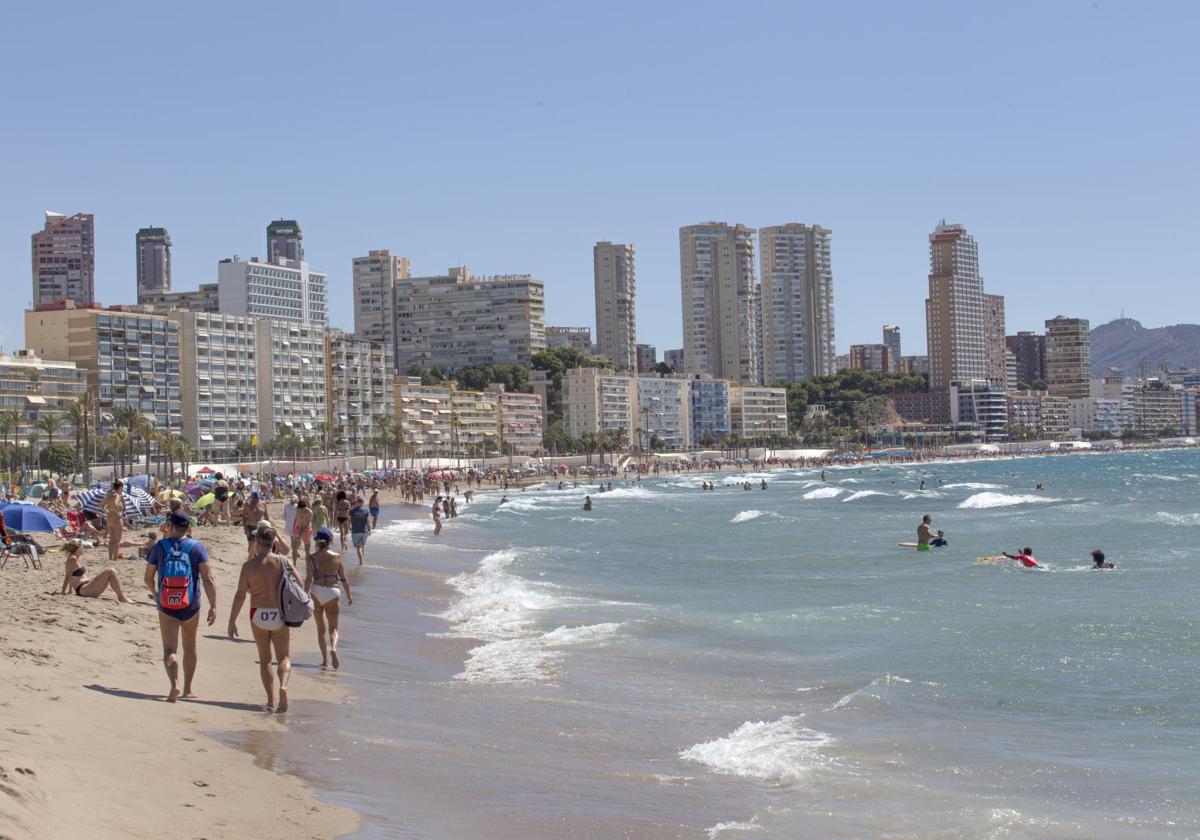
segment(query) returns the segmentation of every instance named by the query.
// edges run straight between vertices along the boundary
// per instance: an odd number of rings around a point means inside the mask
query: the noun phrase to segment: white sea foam
[[[942,485],[946,489],[958,488],[962,489],[983,490],[995,490],[1006,489],[1007,485],[994,484],[981,482],[962,482],[958,483],[953,483]]]
[[[395,520],[372,532],[372,540],[384,542],[388,544],[401,544],[413,541],[413,537],[418,533],[426,531],[432,533],[433,528],[431,520],[422,519],[409,519]]]
[[[862,490],[853,493],[842,500],[843,503],[855,501],[866,498],[873,497],[886,497],[892,495],[885,492],[872,490]]]
[[[933,490],[926,489],[902,493],[902,499],[907,500],[923,499],[921,500],[942,498],[943,494]]]
[[[440,615],[452,624],[452,635],[488,640],[510,639],[526,633],[532,620],[531,613],[562,605],[565,600],[548,584],[526,580],[510,573],[508,569],[521,555],[514,549],[510,548],[487,555],[475,571],[458,575],[449,581],[460,593],[460,598]]]
[[[961,509],[987,509],[1008,507],[1026,504],[1043,504],[1060,502],[1064,500],[1041,495],[1023,494],[1008,494],[990,491],[973,494],[956,506]]]
[[[561,627],[539,636],[495,641],[474,648],[469,652],[464,671],[455,677],[460,680],[473,683],[505,684],[543,682],[551,680],[557,675],[560,661],[566,649],[577,646],[602,643],[617,635],[623,625],[618,622],[572,627]]]
[[[758,823],[757,816],[748,821],[737,821],[721,822],[714,825],[706,830],[709,840],[716,840],[723,834],[730,832],[757,832],[762,830],[762,826]]]
[[[1200,524],[1200,513],[1181,513],[1157,512],[1154,516],[1156,520],[1165,524],[1174,525],[1195,525]]]
[[[820,749],[833,741],[829,736],[803,726],[797,716],[786,716],[773,722],[745,722],[726,737],[694,745],[680,752],[681,759],[701,763],[717,773],[759,779],[784,784],[796,783],[822,762]]]
[[[824,486],[811,490],[804,494],[802,498],[811,500],[814,499],[820,499],[833,498],[839,495],[843,492],[841,488],[836,487]]]
[[[759,510],[747,510],[737,513],[730,521],[731,524],[738,524],[750,521],[764,516],[766,512]]]

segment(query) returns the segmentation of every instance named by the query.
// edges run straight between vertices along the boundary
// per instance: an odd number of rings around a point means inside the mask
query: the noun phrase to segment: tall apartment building
[[[396,286],[396,369],[401,372],[414,363],[426,367],[437,365],[449,370],[486,364],[528,364],[532,355],[546,348],[543,281],[527,275],[470,276],[467,267],[454,267],[444,276],[416,277],[398,280]]]
[[[819,226],[792,223],[759,229],[759,240],[761,268],[761,314],[762,380],[768,383],[783,381],[798,382],[808,377],[835,374],[835,359],[833,305],[833,287],[830,252],[831,230]]]
[[[1054,396],[1042,391],[1010,391],[1006,394],[1009,429],[1016,427],[1024,429],[1032,436],[1044,439],[1058,439],[1066,436],[1070,426],[1070,401],[1063,397]]]
[[[1068,423],[1070,428],[1088,432],[1105,433],[1118,438],[1122,432],[1122,400],[1117,398],[1095,397],[1068,400]]]
[[[587,327],[570,327],[546,326],[546,345],[547,349],[564,348],[571,348],[585,356],[592,356],[595,349],[592,340],[591,328]]]
[[[901,367],[902,352],[901,347],[901,331],[899,326],[893,325],[884,325],[882,329],[882,341],[889,351],[889,360],[892,365],[890,372],[895,373],[901,373]]]
[[[146,295],[169,293],[171,289],[171,239],[166,229],[159,227],[146,227],[138,230],[135,239],[137,292],[137,303],[144,303]]]
[[[611,431],[623,431],[626,439],[631,445],[637,441],[637,385],[634,377],[618,373],[611,369],[579,368],[568,370],[563,378],[562,397],[565,431],[572,437]]]
[[[691,399],[689,380],[684,378],[643,376],[633,378],[636,385],[638,435],[635,442],[645,450],[650,448],[656,437],[667,450],[679,451],[689,447],[691,435],[690,409]]]
[[[369,250],[367,256],[355,257],[352,262],[354,309],[354,332],[358,338],[370,341],[383,342],[387,347],[395,365],[395,325],[396,309],[395,290],[396,282],[411,277],[411,261],[407,258],[395,255],[388,250]]]
[[[167,315],[179,327],[181,392],[187,397],[182,401],[182,434],[198,452],[201,459],[218,462],[236,460],[235,448],[239,442],[251,443],[259,438],[259,389],[256,322],[254,318],[216,313],[176,310]]]
[[[1007,351],[1005,329],[1005,300],[1002,295],[983,293],[984,319],[985,363],[987,381],[996,387],[1008,388]]]
[[[179,325],[166,316],[119,308],[107,309],[53,305],[25,312],[25,341],[37,355],[45,359],[70,361],[87,371],[89,389],[95,394],[100,418],[100,435],[105,435],[113,428],[112,413],[118,406],[129,406],[144,415],[157,429],[179,435],[182,429]]]
[[[594,247],[594,271],[597,354],[609,359],[617,370],[636,370],[636,314],[635,310],[636,288],[635,249],[633,245],[600,241]]]
[[[277,262],[281,259],[299,263],[304,261],[301,230],[296,220],[278,220],[270,223],[267,228],[267,262]]]
[[[151,292],[141,296],[138,303],[157,309],[166,310],[175,309],[209,313],[220,313],[220,296],[218,283],[199,284],[198,290],[192,291]]]
[[[757,441],[769,437],[786,435],[788,430],[786,389],[749,385],[731,385],[729,390],[731,429],[748,441]]]
[[[1090,352],[1090,325],[1087,319],[1065,317],[1061,315],[1046,321],[1045,361],[1046,377],[1050,393],[1070,399],[1079,399],[1090,396],[1091,365]]]
[[[636,348],[636,355],[637,359],[636,368],[637,372],[650,372],[657,366],[657,351],[654,345],[639,343]]]
[[[339,448],[348,447],[351,452],[361,451],[367,442],[378,436],[381,422],[389,422],[394,414],[394,379],[391,347],[379,341],[371,341],[330,328],[325,335],[325,357],[326,407],[332,441]]]
[[[312,437],[321,442],[327,418],[325,342],[324,327],[285,320],[257,318],[256,326],[259,437],[264,442],[274,439],[284,427],[299,437]]]
[[[977,243],[962,224],[946,224],[943,220],[929,237],[930,253],[929,296],[926,301],[926,313],[930,384],[931,391],[946,391],[952,383],[987,379],[987,359],[983,286],[979,271]]]
[[[0,411],[7,413],[15,410],[19,425],[8,433],[19,444],[35,430],[35,424],[40,417],[48,413],[63,417],[67,407],[87,390],[87,371],[68,361],[42,359],[32,350],[22,349],[10,354],[0,353]],[[60,443],[75,432],[68,424],[59,434]]]
[[[894,368],[890,348],[884,344],[859,344],[850,346],[849,368],[881,373],[889,372]]]
[[[220,311],[229,314],[261,317],[279,321],[324,327],[327,322],[327,279],[324,273],[311,270],[307,262],[280,258],[273,262],[263,262],[254,257],[247,261],[234,258],[221,260],[218,265],[218,294]],[[285,243],[277,242],[275,248],[285,250]],[[293,250],[302,251],[297,244]]]
[[[1152,436],[1181,434],[1184,427],[1181,396],[1183,389],[1172,387],[1157,379],[1150,379],[1134,387],[1132,398],[1133,428],[1140,433]]]
[[[689,448],[717,445],[722,438],[731,431],[730,385],[728,381],[693,377],[688,379],[690,406],[690,437]]]
[[[80,305],[95,302],[95,242],[93,213],[80,213],[70,216],[46,210],[43,230],[35,232],[31,237],[32,289],[32,308],[68,299]]]
[[[685,369],[684,356],[684,352],[682,348],[676,349],[665,350],[663,356],[663,362],[675,373],[683,373]]]
[[[1046,337],[1029,331],[1020,331],[1015,335],[1006,336],[1006,346],[1015,356],[1017,382],[1029,385],[1037,381],[1046,379],[1045,360]]]
[[[680,257],[685,371],[752,384],[759,382],[758,357],[761,352],[755,325],[759,317],[754,252],[755,229],[719,222],[711,222],[680,228]]]

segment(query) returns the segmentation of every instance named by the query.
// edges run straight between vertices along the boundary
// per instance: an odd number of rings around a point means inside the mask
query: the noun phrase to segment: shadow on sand
[[[108,687],[95,684],[84,685],[84,688],[112,696],[128,699],[144,700],[162,703],[166,701],[166,696]],[[262,706],[238,702],[197,699],[192,700],[179,700],[180,705],[191,704],[213,706],[233,711],[256,712],[262,711]]]

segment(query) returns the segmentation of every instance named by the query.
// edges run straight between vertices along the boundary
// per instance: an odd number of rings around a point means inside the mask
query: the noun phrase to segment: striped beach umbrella
[[[154,500],[147,492],[139,487],[125,485],[123,494],[124,500],[124,517],[133,517],[143,515],[151,512],[154,505]],[[83,509],[95,513],[102,513],[101,505],[108,491],[107,487],[92,487],[94,488],[77,494],[76,498]]]

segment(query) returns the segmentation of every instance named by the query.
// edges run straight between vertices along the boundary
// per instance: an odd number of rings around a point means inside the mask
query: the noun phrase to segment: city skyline
[[[832,61],[838,73],[801,108],[773,107],[769,132],[727,124],[698,139],[681,131],[681,121],[720,91],[733,90],[722,63],[708,69],[658,37],[674,25],[667,12],[651,13],[628,41],[632,70],[594,80],[573,36],[524,11],[507,16],[485,10],[467,23],[427,10],[405,14],[379,7],[369,14],[382,26],[399,21],[432,45],[453,30],[466,58],[461,69],[430,78],[425,92],[388,91],[409,129],[398,147],[386,129],[353,150],[338,139],[293,137],[286,146],[250,135],[222,114],[259,111],[255,90],[273,71],[239,62],[221,71],[188,43],[158,56],[173,72],[146,80],[125,45],[166,46],[113,25],[99,9],[69,4],[55,16],[67,51],[95,64],[107,83],[75,118],[93,137],[83,152],[33,116],[41,106],[34,90],[6,93],[12,123],[24,131],[0,136],[0,152],[15,165],[0,211],[0,258],[22,290],[21,306],[0,315],[0,344],[11,350],[22,344],[19,311],[26,303],[29,240],[45,209],[96,214],[96,297],[108,306],[136,298],[132,240],[138,229],[153,224],[171,231],[174,289],[216,282],[216,261],[232,254],[265,257],[261,226],[276,218],[297,219],[305,230],[306,259],[329,274],[331,324],[353,329],[352,258],[383,248],[412,259],[415,274],[433,274],[464,263],[485,274],[526,273],[546,280],[547,323],[593,325],[589,256],[598,239],[632,243],[638,250],[638,340],[668,349],[683,346],[678,309],[678,227],[704,219],[737,220],[751,227],[813,220],[836,231],[836,295],[854,306],[836,306],[837,351],[876,341],[881,323],[899,324],[909,347],[924,346],[925,236],[938,217],[961,221],[978,239],[989,287],[1005,292],[1009,333],[1036,329],[1057,311],[1103,323],[1125,310],[1150,326],[1200,319],[1172,301],[1187,298],[1197,246],[1190,236],[1186,198],[1197,185],[1189,151],[1195,127],[1185,109],[1159,107],[1188,95],[1175,64],[1186,50],[1179,18],[1197,15],[1187,5],[1139,11],[1081,3],[1039,9],[1036,33],[1011,9],[982,9],[973,21],[948,21],[931,5],[900,9],[871,7],[879,26],[864,32],[857,59],[877,51],[860,69],[837,55],[856,17],[827,8],[803,13],[834,35],[805,57],[781,57],[768,48],[728,57],[752,74],[803,74]],[[340,122],[383,94],[369,58],[353,77],[338,69],[334,50],[295,72],[309,106]],[[931,126],[937,102],[926,93],[953,66],[972,95],[970,119]],[[210,17],[168,12],[175,24],[193,26],[199,44],[234,22],[249,28],[265,26],[266,11],[230,9]],[[621,145],[581,116],[620,93],[638,136]],[[155,88],[161,116],[131,144],[120,125],[145,102],[120,90]],[[457,111],[477,113],[490,129],[447,138],[443,122]],[[713,162],[716,149],[741,151],[770,164],[760,170]],[[10,73],[38,59],[15,39],[0,60]],[[277,26],[296,33],[325,23],[317,13],[302,10]],[[507,51],[505,70],[495,73],[488,47],[500,42],[539,49]],[[10,31],[39,27],[46,11],[21,7]],[[884,34],[902,16],[914,43],[893,46]],[[1129,300],[1126,290],[1141,277],[1154,278],[1156,294]],[[329,25],[334,37],[364,23],[360,9]],[[788,130],[818,115],[826,120],[826,131],[795,136]],[[45,66],[45,85],[66,84],[70,67]],[[1008,61],[1014,39],[1029,46],[1030,60],[1016,67]],[[632,73],[652,60],[663,73],[644,83]],[[681,80],[697,72],[708,82],[681,92]],[[748,108],[765,107],[769,94],[750,90]],[[688,24],[700,36],[716,24],[696,19]],[[1131,247],[1138,239],[1168,245],[1148,250]],[[800,13],[780,10],[780,22],[798,21]],[[348,77],[358,85],[341,105]],[[924,38],[941,51],[923,56]]]

